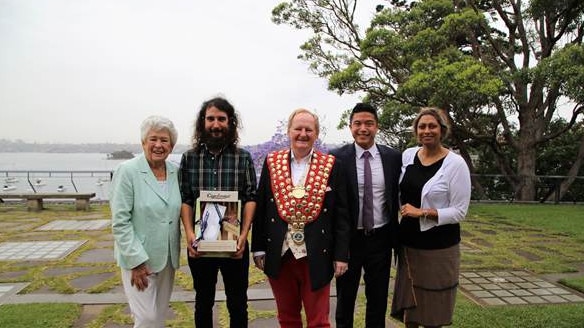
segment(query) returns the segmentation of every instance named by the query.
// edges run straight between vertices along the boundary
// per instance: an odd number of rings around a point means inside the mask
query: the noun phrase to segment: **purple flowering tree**
[[[289,140],[287,134],[287,125],[286,121],[282,120],[278,122],[278,125],[276,131],[269,141],[260,144],[249,146],[245,146],[244,148],[249,151],[252,156],[257,175],[260,174],[266,155],[270,152],[278,150],[285,149],[290,147]],[[326,135],[326,129],[321,126],[320,137],[315,142],[315,148],[324,153],[328,152],[326,145],[322,142],[322,138]]]

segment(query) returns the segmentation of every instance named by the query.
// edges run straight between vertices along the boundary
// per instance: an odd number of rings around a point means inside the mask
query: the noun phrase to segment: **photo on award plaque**
[[[238,194],[236,191],[210,191],[202,190],[199,197],[196,202],[195,222],[194,227],[196,240],[195,243],[198,251],[206,253],[202,256],[219,257],[227,257],[232,255],[236,251],[237,241],[240,231],[241,220],[240,216],[240,212],[241,201],[237,198]]]

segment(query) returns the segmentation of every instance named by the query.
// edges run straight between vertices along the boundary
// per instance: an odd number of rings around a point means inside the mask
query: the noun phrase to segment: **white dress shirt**
[[[357,178],[359,193],[359,215],[357,227],[359,229],[363,229],[362,218],[362,213],[364,189],[364,159],[362,156],[366,150],[372,155],[369,159],[371,168],[372,178],[373,202],[374,229],[380,227],[388,223],[386,218],[383,215],[383,208],[386,202],[385,191],[385,181],[381,157],[378,149],[375,144],[369,149],[364,149],[355,143],[356,155],[356,162]]]

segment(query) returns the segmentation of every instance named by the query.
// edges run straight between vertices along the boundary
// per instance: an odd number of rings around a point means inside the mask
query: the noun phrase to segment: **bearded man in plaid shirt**
[[[213,309],[218,271],[221,272],[227,298],[226,302],[230,317],[230,327],[248,327],[247,296],[249,269],[249,250],[247,239],[256,203],[256,174],[250,152],[238,147],[238,132],[239,120],[233,106],[224,98],[217,97],[204,102],[196,118],[192,149],[182,155],[180,166],[179,180],[182,199],[181,217],[186,233],[189,266],[193,279],[193,285],[196,293],[195,300],[194,318],[196,327],[213,327]],[[194,222],[194,207],[201,190],[218,191],[237,191],[242,204],[240,232],[237,242],[237,250],[231,258],[217,257],[202,257],[195,244],[196,238],[193,230]]]

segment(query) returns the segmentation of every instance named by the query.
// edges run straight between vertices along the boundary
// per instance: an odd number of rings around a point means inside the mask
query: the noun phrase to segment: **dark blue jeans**
[[[233,328],[237,327],[248,328],[247,296],[249,269],[249,250],[246,242],[246,248],[242,259],[220,258],[205,257],[199,258],[192,258],[188,257],[188,261],[193,280],[193,284],[195,292],[195,308],[194,313],[195,327],[200,328],[213,328],[213,310],[218,272],[220,271],[223,278],[226,296],[226,303],[230,318],[230,327]]]

